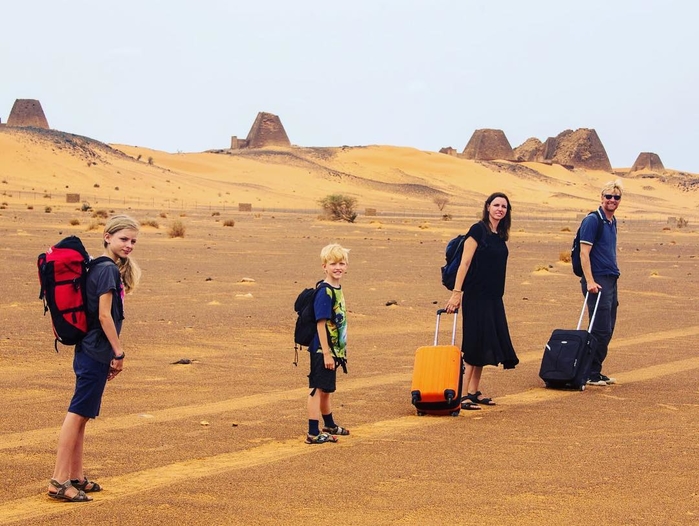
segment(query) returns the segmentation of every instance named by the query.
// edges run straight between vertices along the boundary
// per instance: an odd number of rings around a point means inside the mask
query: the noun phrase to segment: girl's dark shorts
[[[310,358],[309,388],[314,389],[319,389],[328,393],[333,393],[336,389],[336,369],[329,369],[325,368],[324,359],[322,352],[309,352]]]
[[[88,418],[94,418],[98,416],[100,409],[102,396],[105,388],[109,372],[110,364],[105,364],[98,362],[83,352],[75,352],[73,366],[76,376],[76,382],[75,391],[68,410],[70,412]]]

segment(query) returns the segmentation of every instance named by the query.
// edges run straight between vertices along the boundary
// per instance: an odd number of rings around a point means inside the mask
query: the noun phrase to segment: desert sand
[[[259,524],[551,525],[568,524],[639,525],[699,523],[699,358],[697,354],[699,291],[699,193],[677,185],[683,175],[672,172],[644,178],[574,170],[534,163],[480,163],[431,152],[388,146],[269,149],[235,153],[168,153],[135,146],[103,145],[68,134],[0,129],[0,389],[5,403],[0,430],[0,475],[6,483],[0,501],[0,524],[26,525],[65,523],[130,525]],[[105,487],[90,504],[60,504],[44,496],[54,461],[57,436],[73,388],[72,348],[54,352],[49,318],[42,316],[35,263],[38,254],[67,234],[79,235],[92,254],[100,254],[100,228],[94,210],[129,213],[151,225],[143,227],[134,256],[145,271],[140,288],[127,299],[123,339],[127,356],[124,372],[107,386],[100,417],[88,424],[85,455],[86,473]],[[475,221],[486,195],[505,190],[513,202],[513,220],[505,300],[512,337],[522,363],[513,371],[486,367],[481,389],[499,405],[450,417],[418,417],[409,401],[414,349],[432,343],[436,311],[449,298],[438,277],[447,241]],[[619,210],[620,309],[618,323],[604,370],[619,383],[578,392],[545,389],[537,374],[543,347],[553,329],[575,327],[582,303],[579,284],[561,255],[567,253],[581,215],[596,207],[600,185],[618,176],[627,188]],[[349,375],[339,375],[334,414],[353,433],[336,444],[305,446],[307,356],[293,367],[293,301],[300,290],[322,277],[318,252],[333,240],[351,249],[349,271],[343,282],[349,311]],[[319,219],[318,200],[332,192],[356,196],[360,214],[355,224]],[[186,228],[185,238],[169,238],[168,227],[178,219]],[[450,199],[443,212],[432,202],[436,194]],[[66,193],[80,193],[79,203],[66,203]],[[252,204],[252,212],[238,211],[240,202]],[[450,323],[443,323],[442,339],[447,341]],[[688,220],[681,229],[669,217]]]

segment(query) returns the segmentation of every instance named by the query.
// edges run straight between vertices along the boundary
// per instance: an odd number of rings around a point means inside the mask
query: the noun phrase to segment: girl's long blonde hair
[[[134,291],[141,277],[141,269],[133,258],[129,257],[127,258],[119,258],[117,264],[126,293],[130,293]],[[107,222],[104,229],[104,234],[114,235],[121,230],[128,229],[139,231],[140,226],[138,222],[129,216],[121,214],[111,217]],[[106,239],[103,244],[106,249],[107,247]]]

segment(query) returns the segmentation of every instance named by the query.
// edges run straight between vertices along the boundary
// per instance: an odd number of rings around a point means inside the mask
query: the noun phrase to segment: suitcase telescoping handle
[[[438,338],[441,314],[447,313],[446,309],[439,309],[437,311],[436,328],[435,332],[434,345],[437,346],[438,342]],[[456,330],[457,326],[458,315],[458,309],[455,309],[454,313],[454,317],[452,333],[451,344],[454,345],[455,343]]]
[[[588,333],[591,332],[596,315],[598,306],[602,295],[602,291],[601,290],[597,293],[597,297],[592,315],[587,331]],[[587,302],[587,301],[590,294],[589,290],[586,294],[583,305],[576,331],[577,330],[580,330]]]

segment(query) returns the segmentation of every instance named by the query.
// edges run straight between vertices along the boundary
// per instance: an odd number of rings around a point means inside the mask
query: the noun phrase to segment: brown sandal
[[[74,487],[69,479],[63,485],[54,479],[50,479],[50,486],[56,489],[57,492],[47,491],[48,497],[58,500],[62,500],[70,502],[87,502],[92,501],[92,498],[87,496],[83,490],[77,489],[78,493],[72,497],[66,495],[66,491]]]

